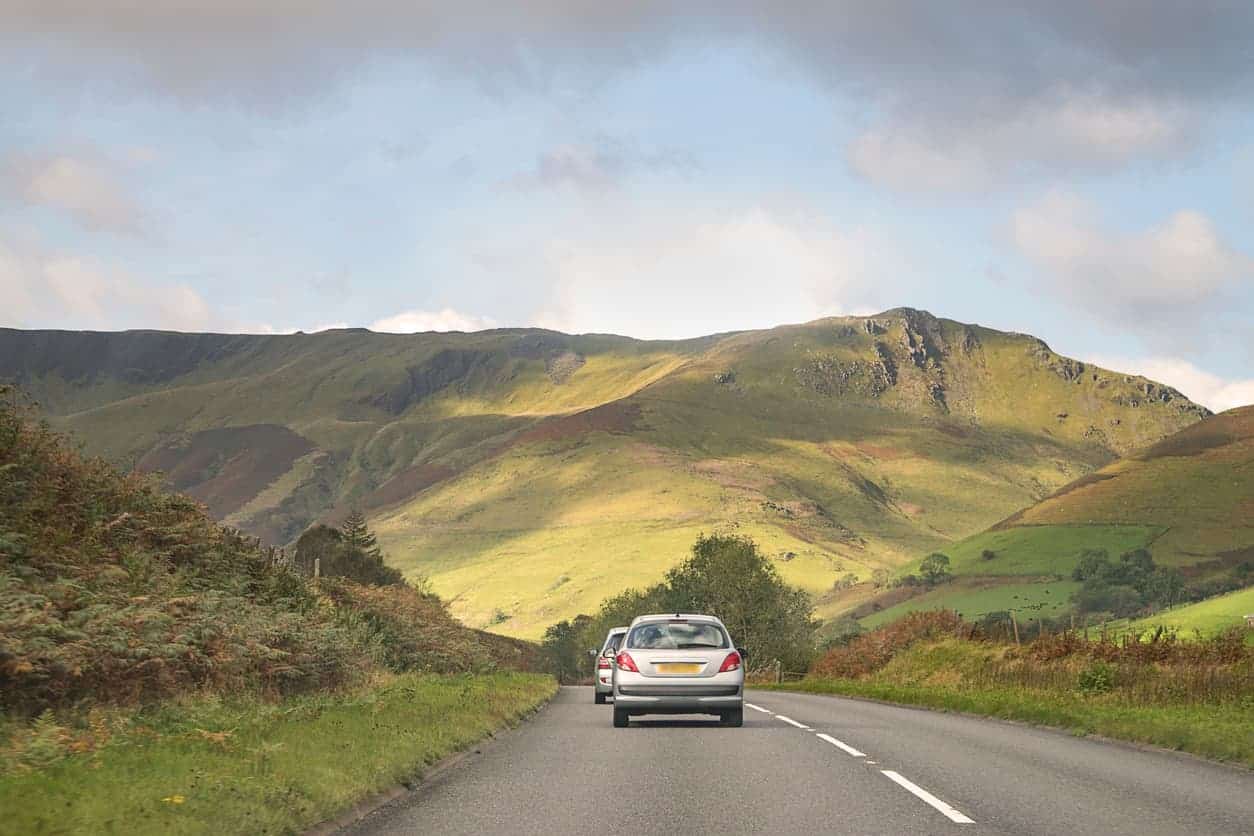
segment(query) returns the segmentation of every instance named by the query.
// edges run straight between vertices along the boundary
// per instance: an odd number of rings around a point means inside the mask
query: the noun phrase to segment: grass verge
[[[1102,703],[1085,697],[1034,693],[1006,688],[983,689],[975,691],[848,680],[807,680],[783,685],[754,686],[767,689],[861,697],[948,711],[957,711],[1060,728],[1082,735],[1095,735],[1162,747],[1254,768],[1254,707],[1235,705],[1132,706]]]
[[[95,714],[88,722],[97,729],[96,748],[79,754],[55,744],[75,736],[72,729],[55,726],[49,714],[34,739],[27,733],[25,751],[14,752],[11,734],[7,773],[0,778],[0,833],[125,833],[130,834],[291,833],[332,816],[376,792],[422,775],[425,767],[516,721],[548,700],[557,689],[551,676],[500,672],[492,675],[395,675],[347,693],[300,696],[279,702],[202,699],[169,703],[122,718]]]

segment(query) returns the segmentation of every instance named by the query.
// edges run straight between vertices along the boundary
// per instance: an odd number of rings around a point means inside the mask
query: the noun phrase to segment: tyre
[[[595,692],[595,704],[606,704],[607,695],[600,692]]]
[[[743,727],[743,708],[723,712],[721,715],[721,724],[730,727]]]
[[[626,710],[622,710],[615,708],[613,714],[613,726],[616,728],[626,728],[629,723],[629,716]]]

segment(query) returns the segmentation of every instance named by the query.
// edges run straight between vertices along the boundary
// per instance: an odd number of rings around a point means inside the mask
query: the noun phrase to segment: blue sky
[[[450,9],[390,0],[186,3],[152,9],[120,0],[10,1],[0,16],[0,133],[0,326],[97,329],[156,328],[266,332],[351,325],[390,331],[523,325],[673,338],[908,305],[964,321],[1037,334],[1063,353],[1167,381],[1215,409],[1254,402],[1254,111],[1252,106],[1254,15],[1246,3],[1150,3],[1088,3],[820,4],[801,2],[606,6],[561,0],[506,6],[474,0]]]

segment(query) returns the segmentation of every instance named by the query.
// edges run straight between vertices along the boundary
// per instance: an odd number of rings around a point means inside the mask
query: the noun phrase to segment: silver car
[[[627,727],[631,715],[654,714],[718,714],[723,725],[739,727],[743,725],[744,652],[734,646],[724,624],[717,617],[695,614],[660,614],[642,616],[633,620],[617,655],[612,671],[615,728]]]
[[[628,627],[617,627],[609,629],[601,650],[595,653],[596,660],[595,683],[595,704],[604,704],[612,690],[612,672],[613,660],[619,648],[622,638],[628,632]]]

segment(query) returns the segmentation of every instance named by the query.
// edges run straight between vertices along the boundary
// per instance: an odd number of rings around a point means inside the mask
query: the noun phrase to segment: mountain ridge
[[[470,623],[528,635],[592,599],[629,584],[649,582],[684,553],[680,542],[702,530],[733,528],[756,536],[779,557],[784,575],[821,594],[841,575],[901,565],[923,550],[972,534],[1098,467],[1210,414],[1169,386],[1065,358],[1039,339],[898,308],[868,317],[831,317],[804,323],[678,340],[650,340],[534,329],[396,335],[353,329],[289,335],[185,335],[172,332],[68,332],[0,330],[0,378],[26,388],[57,426],[74,431],[92,453],[165,473],[173,486],[206,502],[218,517],[274,543],[290,542],[308,525],[361,505],[371,512],[393,563],[427,575]],[[490,591],[475,566],[517,573],[513,590]],[[624,568],[607,576],[591,553]]]

